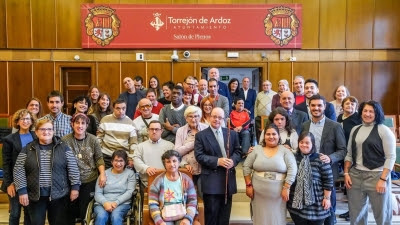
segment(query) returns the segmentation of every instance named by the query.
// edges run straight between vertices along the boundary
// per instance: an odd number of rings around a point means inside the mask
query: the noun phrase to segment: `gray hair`
[[[184,116],[185,118],[190,114],[195,114],[199,115],[200,119],[202,116],[202,112],[200,108],[196,106],[192,105],[188,106],[184,112]]]
[[[287,80],[285,79],[281,79],[283,80],[279,80],[278,84],[283,83],[289,88],[289,84]]]

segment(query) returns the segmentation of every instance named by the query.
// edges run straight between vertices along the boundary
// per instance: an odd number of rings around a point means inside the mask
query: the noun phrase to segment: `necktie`
[[[289,110],[287,110],[288,115],[291,116],[291,111]]]
[[[222,133],[220,130],[216,130],[216,134],[217,140],[221,150],[221,152],[223,156],[224,157],[226,158],[227,157],[226,152],[224,145],[224,141]]]

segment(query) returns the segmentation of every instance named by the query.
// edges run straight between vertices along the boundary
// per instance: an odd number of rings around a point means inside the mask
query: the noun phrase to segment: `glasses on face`
[[[38,128],[38,130],[44,133],[45,132],[53,132],[53,128]]]
[[[188,115],[187,118],[190,119],[194,119],[195,117],[195,119],[199,118],[199,115]]]
[[[212,115],[214,116],[210,116],[214,119],[222,120],[225,118],[221,116]]]
[[[196,85],[194,84],[185,82],[188,86],[193,87]]]
[[[149,131],[154,132],[154,131],[157,132],[163,130],[160,128],[148,128]]]
[[[150,108],[153,106],[151,105],[143,105],[139,107],[141,109]]]
[[[31,121],[31,118],[21,118],[18,120],[23,121]]]
[[[116,160],[116,159],[112,161],[115,163],[125,163],[125,161],[121,159],[122,160]]]

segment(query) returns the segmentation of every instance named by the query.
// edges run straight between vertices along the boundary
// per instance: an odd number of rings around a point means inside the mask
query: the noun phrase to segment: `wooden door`
[[[83,95],[87,95],[88,90],[92,82],[91,75],[91,68],[83,67],[74,68],[68,67],[62,67],[62,90],[64,97],[64,112],[69,114],[72,106],[72,101],[77,97]]]

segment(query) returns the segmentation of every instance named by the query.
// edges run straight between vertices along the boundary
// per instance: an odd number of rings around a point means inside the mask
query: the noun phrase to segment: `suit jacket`
[[[324,113],[326,117],[334,121],[336,121],[336,115],[335,110],[333,104],[326,102],[326,107]],[[305,112],[309,118],[308,114],[307,105],[306,103],[307,99],[306,101],[298,105],[295,105],[294,108],[301,111]],[[311,119],[310,117],[309,119]]]
[[[219,85],[218,93],[221,95],[225,96],[228,100],[229,106],[229,108],[228,115],[231,110],[232,103],[233,99],[231,99],[230,92],[226,84],[220,81],[218,81],[218,87]]]
[[[22,149],[22,145],[19,132],[17,132],[9,135],[4,138],[3,143],[3,150],[2,148],[3,154],[3,163],[4,175],[3,182],[1,188],[1,190],[7,193],[7,188],[13,181],[14,183],[13,171],[16,161],[17,158]],[[36,137],[35,133],[31,130],[30,132],[32,136],[34,140]]]
[[[290,117],[292,124],[294,127],[297,133],[300,134],[301,132],[303,123],[309,120],[307,114],[301,111],[294,109],[293,110],[290,116]]]
[[[221,150],[212,129],[209,126],[208,128],[199,132],[195,136],[195,143],[194,145],[195,157],[197,161],[201,166],[201,184],[203,193],[210,194],[225,194],[226,180],[226,168],[217,165],[218,159],[219,158],[223,157]],[[229,158],[233,160],[234,166],[229,170],[228,185],[228,194],[231,195],[237,192],[235,167],[241,160],[241,153],[239,139],[236,132],[230,130],[230,139]],[[224,143],[227,144],[228,134],[228,128],[222,128],[224,139]]]
[[[338,162],[344,159],[347,153],[346,142],[345,135],[344,137],[344,132],[340,124],[325,117],[325,122],[321,138],[320,153],[330,156],[331,161],[332,170],[335,181],[338,177],[339,173],[338,166]],[[303,124],[302,131],[309,131],[310,129],[311,119]]]
[[[239,97],[243,99],[244,99],[244,107],[250,111],[250,115],[251,119],[254,119],[254,108],[256,100],[257,94],[255,90],[250,88],[249,89],[247,94],[247,98],[245,98],[244,92],[243,88],[240,88]]]

